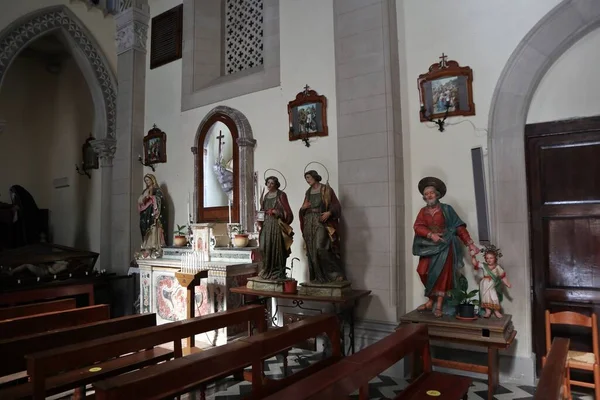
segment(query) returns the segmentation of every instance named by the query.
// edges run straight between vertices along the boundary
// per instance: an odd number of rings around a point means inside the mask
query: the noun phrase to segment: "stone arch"
[[[93,136],[97,139],[115,138],[116,126],[116,102],[117,88],[115,76],[110,68],[106,58],[93,37],[87,29],[66,5],[58,5],[37,10],[18,19],[0,32],[0,87],[9,68],[18,54],[32,42],[42,36],[56,31],[60,32],[70,45],[70,50],[88,85],[94,105],[94,115]]]
[[[254,162],[254,148],[256,144],[249,121],[244,114],[237,110],[226,106],[217,106],[207,113],[207,114],[199,125],[194,140],[194,147],[192,147],[192,153],[196,156],[198,151],[197,144],[205,125],[217,115],[223,115],[231,119],[234,123],[237,129],[238,137],[237,141],[239,158],[238,163],[239,204],[240,216],[240,221],[243,229],[247,230],[252,228],[254,224],[254,188],[253,184]],[[194,177],[196,183],[200,172],[198,157],[195,156]],[[197,196],[197,185],[194,183],[194,202],[196,202]],[[194,221],[196,221],[196,205],[194,205]]]
[[[505,66],[495,89],[490,108],[488,145],[489,151],[492,238],[504,251],[504,264],[524,267],[511,279],[519,285],[518,293],[514,293],[513,297],[522,299],[530,306],[530,269],[528,204],[526,178],[524,131],[528,112],[533,96],[541,80],[554,62],[568,49],[581,38],[600,26],[600,3],[596,0],[563,0],[533,27],[518,45]],[[531,311],[528,305],[524,314],[515,318],[516,328],[527,333],[521,337],[527,352],[531,347]]]

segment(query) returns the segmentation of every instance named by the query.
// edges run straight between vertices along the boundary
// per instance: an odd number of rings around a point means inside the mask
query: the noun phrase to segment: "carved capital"
[[[146,53],[147,43],[147,36],[150,18],[149,8],[146,0],[132,0],[126,1],[122,0],[119,6],[120,12],[115,18],[117,32],[116,36],[117,52],[118,55],[133,49]]]
[[[145,54],[147,50],[146,49],[148,26],[136,21],[132,21],[132,23],[123,27],[118,30],[116,38],[117,46],[117,54],[119,55],[133,49],[137,50]]]
[[[101,166],[104,167],[108,166],[112,166],[112,162],[116,150],[116,146],[117,142],[116,139],[108,138],[104,139],[99,139],[91,141],[92,147],[100,159]]]
[[[243,146],[254,147],[256,144],[256,140],[254,139],[243,137],[239,137],[237,140],[238,147],[239,146]]]

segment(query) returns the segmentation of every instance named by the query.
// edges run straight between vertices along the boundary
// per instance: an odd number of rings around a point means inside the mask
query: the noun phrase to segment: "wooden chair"
[[[566,366],[568,356],[570,341],[569,339],[559,337],[554,339],[544,365],[534,396],[534,400],[562,400],[566,394],[564,389],[567,369]]]
[[[597,315],[594,313],[589,317],[579,313],[568,311],[553,313],[546,309],[545,314],[545,324],[546,348],[548,353],[551,348],[551,329],[552,325],[565,325],[586,327],[591,328],[593,352],[569,351],[567,357],[567,369],[565,381],[565,393],[567,398],[571,400],[571,393],[570,386],[573,385],[590,388],[593,388],[595,392],[595,398],[600,399],[600,363],[597,323]],[[593,372],[593,383],[570,380],[570,369],[578,369]],[[546,361],[546,357],[542,357],[542,366],[544,366]]]

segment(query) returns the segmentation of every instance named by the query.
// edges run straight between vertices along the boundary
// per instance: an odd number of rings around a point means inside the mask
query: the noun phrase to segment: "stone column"
[[[116,135],[117,147],[114,160],[112,183],[112,200],[111,271],[119,273],[125,273],[133,256],[133,252],[137,250],[141,242],[139,231],[139,216],[137,212],[137,197],[141,193],[143,181],[143,168],[138,159],[138,155],[142,154],[144,131],[146,56],[147,34],[150,18],[148,0],[128,0],[120,3],[120,13],[116,16],[118,67],[117,75],[118,83]]]
[[[111,219],[111,206],[112,198],[111,194],[113,171],[113,159],[116,148],[116,140],[112,138],[106,138],[92,141],[92,146],[94,150],[99,157],[101,172],[101,224],[100,229],[101,233],[100,242],[100,269],[107,270],[111,269],[112,260],[111,255],[111,232],[112,228]]]
[[[395,0],[372,0],[367,2],[340,0],[334,0],[334,37],[337,103],[339,192],[343,210],[344,236],[342,246],[347,274],[355,288],[372,290],[373,301],[361,302],[358,316],[372,321],[395,323],[397,315],[404,313],[405,236],[402,127],[401,122],[397,17]]]
[[[244,202],[254,199],[253,173],[254,157],[254,148],[257,140],[245,137],[240,137],[236,140],[239,147],[239,184],[240,202],[239,206],[240,212],[240,222],[243,230],[253,230],[255,215],[249,210],[254,210],[254,207],[248,207]]]

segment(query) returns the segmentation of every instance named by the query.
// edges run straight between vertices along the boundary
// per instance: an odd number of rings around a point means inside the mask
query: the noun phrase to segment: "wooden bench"
[[[0,321],[0,340],[58,329],[76,326],[99,321],[110,319],[110,309],[108,305],[97,305],[95,306],[85,307],[69,310],[52,312],[17,318]]]
[[[570,343],[570,339],[557,337],[553,341],[547,357],[543,357],[543,368],[534,396],[534,400],[556,400],[563,399],[567,368],[566,367]]]
[[[32,287],[28,289],[18,290],[11,290],[4,292],[0,292],[0,305],[5,305],[14,306],[23,303],[27,303],[42,300],[56,299],[66,297],[72,297],[82,295],[87,296],[87,306],[95,305],[94,298],[94,283],[72,283],[67,281],[65,282],[53,283],[47,286],[39,287]]]
[[[70,310],[76,308],[76,302],[74,298],[43,302],[24,305],[11,307],[0,308],[0,321],[8,319],[12,319],[50,312]]]
[[[419,399],[440,397],[446,399],[466,399],[468,390],[472,382],[470,378],[454,375],[444,374],[432,371],[429,338],[426,325],[404,325],[387,337],[353,355],[345,358],[338,363],[265,398],[269,400],[283,399],[288,400],[313,400],[346,398],[358,389],[360,400],[365,400],[369,398],[368,382],[406,356],[412,354],[422,356],[423,366],[423,373],[400,393],[395,399]]]
[[[334,315],[319,315],[290,324],[284,327],[259,334],[195,354],[127,374],[94,383],[95,395],[96,400],[109,400],[139,398],[148,399],[161,399],[182,394],[246,367],[252,365],[252,394],[258,398],[274,392],[338,361],[342,358],[341,353],[339,322]],[[297,373],[277,381],[264,378],[263,361],[303,340],[316,336],[326,332],[332,343],[332,356]]]
[[[44,399],[48,388],[56,386],[64,379],[77,383],[77,386],[84,385],[103,379],[141,368],[169,358],[182,356],[182,339],[194,335],[233,325],[247,322],[250,330],[251,324],[260,332],[266,330],[265,311],[264,306],[254,305],[198,317],[93,340],[27,355],[27,371],[32,380],[33,400]],[[164,348],[154,347],[173,341],[174,351],[166,353]]]
[[[143,314],[124,317],[41,333],[34,334],[0,341],[0,354],[2,354],[2,361],[0,365],[0,377],[19,373],[27,369],[25,355],[67,345],[78,343],[112,335],[144,328],[156,325],[156,314]],[[11,386],[4,392],[0,389],[0,398],[16,397],[16,393],[31,391],[26,387]],[[9,382],[14,385],[19,382]]]

